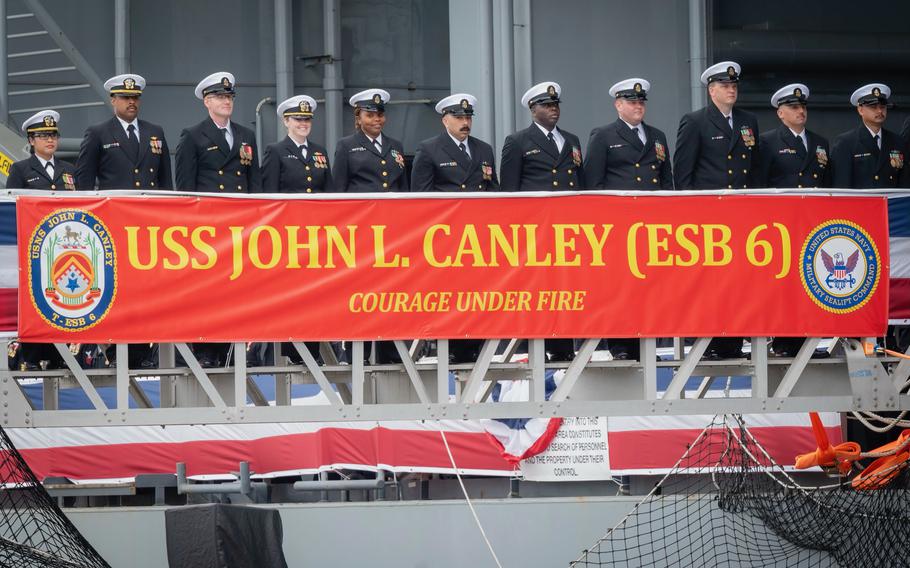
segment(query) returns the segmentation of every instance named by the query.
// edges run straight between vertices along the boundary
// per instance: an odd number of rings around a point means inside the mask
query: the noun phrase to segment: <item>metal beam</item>
[[[674,376],[667,388],[662,399],[673,399],[682,398],[682,393],[686,383],[693,373],[696,367],[700,361],[710,342],[711,338],[702,338],[698,338]]]
[[[326,111],[324,115],[326,134],[326,147],[330,153],[334,152],[337,142],[343,135],[343,116],[345,108],[342,95],[344,86],[341,63],[342,58],[341,39],[340,0],[323,0],[323,16],[324,48],[327,55],[331,57],[331,61],[323,66],[323,83]]]
[[[276,71],[276,100],[279,104],[293,95],[294,89],[293,29],[292,10],[291,0],[274,0],[275,63]],[[277,130],[277,139],[281,140],[285,135],[284,130],[279,123]]]
[[[341,406],[343,403],[338,395],[332,387],[322,370],[306,345],[302,342],[297,341],[292,343],[299,355],[319,386],[322,392],[333,406]]]
[[[83,369],[80,366],[66,344],[58,343],[54,343],[55,347],[87,396],[96,409],[107,410],[108,408],[101,398]]]
[[[176,347],[195,377],[199,384],[214,406],[224,409],[227,405],[194,355],[186,343],[175,343]]]
[[[8,75],[8,65],[7,16],[7,0],[0,0],[0,119],[5,125],[9,120],[8,112],[9,110]]]
[[[131,71],[130,17],[130,0],[114,0],[114,51],[115,75],[125,74]]]

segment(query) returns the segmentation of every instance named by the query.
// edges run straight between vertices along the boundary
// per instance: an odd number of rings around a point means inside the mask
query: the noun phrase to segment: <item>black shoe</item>
[[[568,362],[573,360],[575,356],[574,352],[570,353],[566,352],[559,352],[550,354],[550,362]]]
[[[788,350],[784,349],[779,349],[781,350],[774,350],[774,352],[775,356],[780,357],[795,357],[794,353]]]
[[[39,366],[37,364],[29,362],[22,362],[20,365],[20,371],[35,371],[39,370]]]
[[[741,359],[747,357],[741,350],[733,351],[720,351],[712,350],[705,356],[710,360],[722,360]]]
[[[474,363],[479,355],[478,353],[460,353],[456,354],[450,353],[449,357],[450,363],[455,364],[459,364]]]
[[[218,362],[213,358],[207,355],[199,356],[198,362],[202,368],[214,368],[218,366]]]
[[[158,362],[151,359],[143,359],[139,365],[141,369],[152,369],[158,367]]]
[[[619,352],[613,355],[613,360],[628,360],[632,359],[631,355],[627,352]]]
[[[812,359],[825,359],[830,357],[829,351],[825,349],[816,349],[811,356]]]

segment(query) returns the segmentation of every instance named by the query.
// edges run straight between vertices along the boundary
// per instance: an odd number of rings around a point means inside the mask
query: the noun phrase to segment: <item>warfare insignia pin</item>
[[[866,231],[853,222],[842,219],[832,219],[817,226],[809,234],[803,245],[800,256],[800,277],[806,292],[815,304],[825,311],[837,314],[845,314],[855,311],[867,303],[873,295],[881,278],[881,257],[875,244]]]
[[[77,209],[62,209],[54,212],[44,218],[31,235],[28,250],[38,254],[31,254],[28,269],[29,289],[33,306],[48,325],[63,331],[80,331],[88,329],[102,321],[109,311],[115,298],[117,286],[116,269],[116,253],[111,233],[101,219],[90,212]],[[70,184],[73,176],[65,173],[64,181],[68,175]]]

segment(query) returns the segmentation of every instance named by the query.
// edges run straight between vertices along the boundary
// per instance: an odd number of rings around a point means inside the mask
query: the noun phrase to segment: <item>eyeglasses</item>
[[[41,139],[56,139],[59,137],[59,133],[53,132],[42,132],[41,133],[37,133],[30,135],[34,138]]]
[[[229,100],[233,100],[235,95],[230,93],[214,93],[207,96],[222,101]]]

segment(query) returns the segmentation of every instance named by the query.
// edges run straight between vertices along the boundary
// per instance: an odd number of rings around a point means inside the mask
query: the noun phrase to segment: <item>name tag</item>
[[[286,159],[290,159],[299,160],[299,157],[295,155],[291,154],[287,154],[287,155],[283,157]]]
[[[534,154],[538,154],[542,151],[539,149],[533,149],[524,153],[525,156],[534,155]]]
[[[872,154],[870,153],[862,153],[858,154],[854,154],[853,157],[854,158],[863,158],[872,156]]]
[[[29,183],[38,181],[38,180],[42,178],[38,177],[32,177],[34,178],[29,178],[25,181],[29,182]]]
[[[779,154],[797,154],[796,150],[791,149],[787,148],[786,148],[779,150]]]
[[[219,146],[215,145],[207,148],[206,147],[206,151],[214,151],[219,149]]]
[[[718,135],[720,136],[715,136],[711,137],[711,140],[724,140],[726,136],[722,135]]]
[[[350,149],[349,152],[355,152],[366,151],[366,148],[362,147],[355,147]]]
[[[120,146],[118,142],[115,142],[103,145],[102,144],[102,149],[105,150],[112,148],[118,147]]]
[[[625,146],[625,144],[612,144],[614,145],[609,145],[608,149],[616,149]]]
[[[447,162],[439,163],[439,167],[457,167],[457,163],[453,161],[451,162]]]

